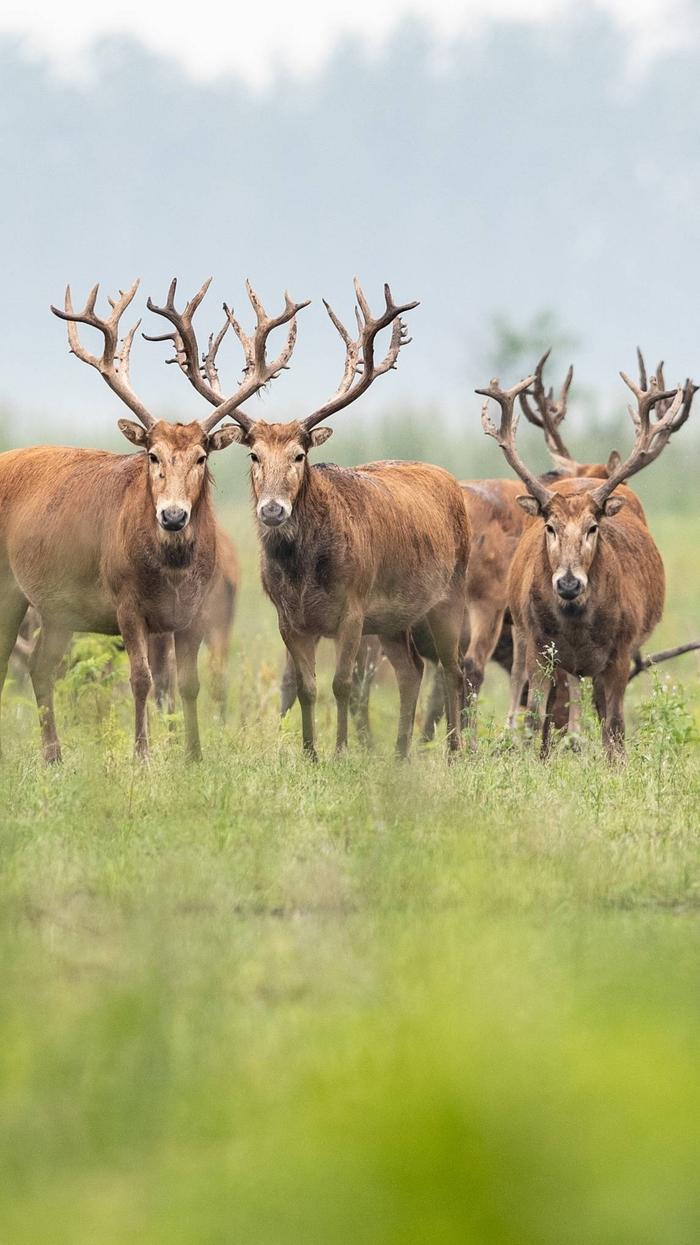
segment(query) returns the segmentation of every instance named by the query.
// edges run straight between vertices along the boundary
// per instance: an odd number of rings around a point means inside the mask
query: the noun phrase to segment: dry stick
[[[628,682],[642,672],[646,671],[658,663],[692,651],[700,649],[700,640],[682,645],[655,653],[641,659],[637,659],[634,666],[629,675]]]

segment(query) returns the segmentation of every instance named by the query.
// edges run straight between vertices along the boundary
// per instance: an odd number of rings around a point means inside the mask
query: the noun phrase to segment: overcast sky
[[[477,30],[484,17],[518,19],[527,22],[548,22],[567,11],[600,10],[610,15],[629,34],[629,69],[633,71],[659,53],[687,43],[698,31],[697,4],[692,0],[570,0],[354,0],[346,2],[303,0],[264,0],[256,4],[200,0],[194,5],[177,0],[121,0],[117,6],[92,0],[4,0],[0,9],[0,32],[19,37],[29,54],[47,57],[62,76],[89,72],[89,48],[95,40],[112,34],[132,35],[156,52],[174,57],[194,76],[206,79],[229,71],[262,88],[281,66],[287,72],[306,74],[321,66],[341,37],[354,37],[370,48],[380,48],[401,19],[414,14],[434,28],[437,65],[455,38]]]

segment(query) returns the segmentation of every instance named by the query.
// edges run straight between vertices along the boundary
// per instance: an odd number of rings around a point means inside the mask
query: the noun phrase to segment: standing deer
[[[44,756],[50,762],[61,758],[54,716],[53,687],[56,672],[73,630],[121,634],[128,654],[135,709],[135,746],[138,756],[148,755],[146,700],[152,683],[147,659],[149,635],[174,632],[179,687],[184,707],[187,755],[193,759],[201,756],[196,707],[198,690],[197,655],[201,639],[201,609],[216,565],[216,533],[207,463],[210,452],[224,448],[235,439],[236,427],[213,431],[216,424],[276,376],[287,363],[294,344],[297,306],[287,297],[283,314],[271,319],[250,291],[257,317],[254,360],[238,390],[205,420],[173,425],[152,416],[131,387],[129,376],[130,351],[137,324],[119,344],[119,321],[136,294],[138,280],[112,304],[111,314],[104,320],[95,311],[98,287],[93,288],[82,311],[74,312],[68,287],[64,309],[51,309],[68,323],[69,349],[82,361],[93,366],[139,421],[118,420],[121,433],[142,452],[132,455],[45,446],[6,452],[0,458],[0,694],[16,637],[29,603],[38,610],[42,630],[32,657],[31,675],[39,710]],[[289,323],[287,344],[275,362],[266,361],[266,341],[273,327]],[[79,341],[77,324],[89,325],[103,335],[103,355],[92,356]]]
[[[550,489],[526,467],[515,447],[514,401],[534,382],[532,375],[505,392],[494,379],[488,388],[476,390],[487,398],[481,415],[484,431],[497,440],[509,464],[529,490],[519,503],[534,520],[524,534],[510,568],[509,599],[514,628],[514,657],[512,679],[512,703],[518,703],[523,680],[529,683],[528,710],[534,732],[542,728],[542,755],[548,752],[555,670],[559,667],[569,675],[592,677],[595,705],[602,724],[604,746],[610,758],[624,754],[624,698],[632,656],[661,619],[665,592],[664,566],[633,493],[618,486],[657,457],[674,431],[686,420],[695,389],[690,381],[675,391],[662,391],[655,376],[647,390],[620,373],[637,400],[637,410],[629,409],[637,433],[629,458],[617,465],[606,480],[569,479]],[[497,429],[488,416],[489,398],[501,406],[501,424]],[[656,422],[650,419],[655,408],[660,408]]]
[[[425,618],[447,681],[449,749],[460,749],[459,711],[462,677],[458,658],[470,537],[460,486],[446,470],[418,463],[380,462],[349,469],[328,464],[310,465],[309,451],[329,439],[333,429],[317,425],[361,397],[377,377],[393,368],[407,335],[400,316],[418,304],[396,305],[385,285],[385,310],[375,319],[356,280],[358,337],[353,339],[326,302],[327,313],[346,346],[345,368],[336,395],[306,418],[279,425],[251,419],[238,410],[234,417],[238,424],[224,429],[250,451],[251,481],[261,547],[263,587],[277,608],[280,632],[293,661],[302,716],[302,738],[305,751],[315,758],[316,642],[324,635],[336,641],[336,666],[333,687],[337,708],[336,750],[346,748],[353,668],[363,633],[378,635],[397,676],[401,706],[396,750],[402,757],[408,754],[423,666],[411,637],[411,629]],[[202,367],[189,309],[178,314],[171,299],[160,312],[172,320],[177,361],[193,386],[219,410],[222,399],[218,383],[214,385],[216,341],[211,342]],[[375,362],[375,338],[392,325],[389,351],[381,363]]]

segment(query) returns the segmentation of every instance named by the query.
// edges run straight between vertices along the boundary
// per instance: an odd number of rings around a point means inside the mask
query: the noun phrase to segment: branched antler
[[[672,432],[676,432],[688,419],[694,395],[698,388],[688,379],[684,389],[682,406],[675,421]],[[643,357],[640,348],[637,346],[637,355],[639,367],[640,387],[644,391],[648,390],[647,375]],[[661,360],[657,366],[654,379],[659,390],[665,390],[664,371],[663,373],[664,364]],[[672,399],[668,398],[657,403],[656,412],[659,417],[665,416]],[[654,458],[660,453],[665,441],[658,443]],[[648,461],[652,461],[651,457]]]
[[[515,448],[515,437],[519,416],[514,411],[515,400],[523,394],[536,378],[532,374],[508,390],[502,390],[498,378],[492,379],[489,386],[475,391],[487,398],[482,409],[481,419],[484,432],[495,439],[501,448],[508,463],[524,482],[529,494],[535,498],[543,509],[552,500],[554,493],[545,486],[539,478],[528,469]],[[499,403],[501,410],[501,419],[498,429],[491,420],[488,411],[488,399]]]
[[[558,402],[554,398],[553,387],[546,392],[543,381],[543,369],[551,353],[551,347],[541,358],[536,366],[532,388],[532,395],[537,405],[537,411],[529,404],[527,390],[520,394],[520,406],[529,421],[544,431],[546,444],[554,458],[563,459],[572,465],[574,461],[559,432],[559,426],[566,417],[569,391],[573,377],[573,365],[570,366],[560,392]]]
[[[372,383],[380,375],[394,368],[401,347],[411,342],[401,316],[418,305],[417,300],[403,305],[395,304],[388,284],[384,284],[385,309],[381,315],[374,319],[357,277],[354,284],[357,301],[355,312],[359,336],[354,340],[326,300],[324,305],[333,324],[344,342],[346,351],[344,372],[336,393],[321,407],[302,421],[308,431],[326,418],[355,401]],[[378,333],[393,323],[393,327],[388,351],[381,364],[374,361],[374,345]]]
[[[147,304],[149,310],[169,320],[175,332],[146,339],[158,341],[169,340],[175,344],[176,357],[168,362],[176,362],[198,392],[216,408],[215,412],[200,422],[207,433],[226,416],[230,416],[246,430],[252,426],[252,420],[238,407],[287,368],[296,340],[296,313],[309,305],[308,301],[296,304],[286,292],[284,310],[277,317],[269,317],[250,282],[246,282],[247,293],[256,315],[256,326],[252,335],[247,335],[228,306],[224,304],[226,320],[218,335],[210,335],[207,352],[200,356],[192,318],[210,286],[210,277],[180,313],[175,306],[176,278],[171,283],[165,304],[159,307],[149,298]],[[217,351],[230,324],[243,346],[246,362],[243,380],[234,394],[223,399],[216,364]],[[278,357],[269,363],[266,354],[267,340],[271,332],[284,324],[289,324],[287,339]]]
[[[620,375],[637,400],[637,410],[629,405],[628,410],[635,428],[635,438],[631,454],[613,470],[607,480],[591,493],[592,498],[601,506],[618,485],[641,470],[658,457],[671,436],[688,417],[694,394],[697,388],[690,380],[673,390],[665,390],[660,386],[664,375],[660,364],[657,372],[651,379],[648,387],[639,386],[622,371]],[[646,380],[646,374],[640,354],[640,380]],[[654,423],[651,417],[657,407],[658,417]]]
[[[140,319],[125,335],[119,348],[119,323],[123,313],[133,300],[139,285],[138,278],[126,292],[121,291],[118,300],[108,299],[113,312],[106,320],[97,315],[95,308],[99,285],[92,287],[82,312],[75,312],[73,308],[70,286],[66,287],[64,309],[59,309],[52,305],[51,310],[56,316],[67,322],[70,351],[82,361],[97,369],[109,386],[133,412],[145,428],[149,429],[156,421],[143,404],[131,387],[129,372],[130,352],[135,333],[140,324]],[[80,343],[77,327],[78,322],[87,325],[102,333],[104,340],[104,349],[101,357],[92,355]]]

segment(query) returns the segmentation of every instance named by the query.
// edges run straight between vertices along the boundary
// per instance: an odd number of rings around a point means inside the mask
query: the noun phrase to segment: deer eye
[[[197,460],[197,465],[203,465],[206,461],[206,455],[201,455]]]
[[[588,536],[592,536],[594,534],[598,531],[598,524],[594,524],[589,527],[588,532]]]
[[[149,452],[149,460],[153,465],[158,465],[159,461],[158,457],[154,452]]]
[[[549,535],[553,536],[557,535],[555,529],[552,524],[547,523],[545,526],[545,530]]]
[[[252,451],[249,455],[251,461],[256,464],[259,463],[259,459],[257,455],[253,452]]]
[[[303,452],[299,452],[295,457],[294,460],[296,463],[300,463],[304,461],[307,455]]]

